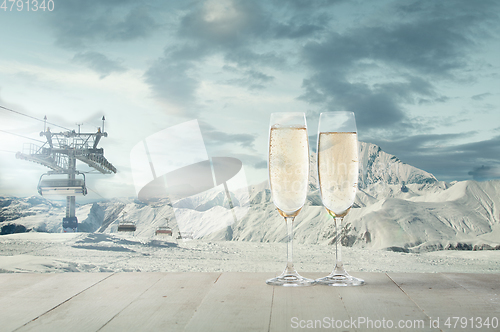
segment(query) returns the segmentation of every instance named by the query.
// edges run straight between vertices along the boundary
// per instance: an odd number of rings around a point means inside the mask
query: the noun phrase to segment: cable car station
[[[30,143],[25,151],[16,153],[16,158],[37,163],[47,167],[52,170],[41,176],[37,188],[40,195],[45,196],[55,195],[66,196],[66,216],[63,220],[63,232],[78,232],[78,222],[75,212],[75,196],[82,196],[87,194],[86,179],[84,173],[76,169],[76,160],[86,164],[91,168],[103,174],[117,173],[116,169],[104,156],[104,150],[97,147],[101,137],[107,137],[107,133],[98,128],[97,133],[82,133],[73,130],[64,132],[54,133],[44,125],[44,130],[39,135],[46,138],[46,142],[41,146]],[[102,118],[104,130],[104,115]]]

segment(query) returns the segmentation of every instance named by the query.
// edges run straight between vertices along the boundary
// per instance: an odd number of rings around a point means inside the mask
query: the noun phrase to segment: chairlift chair
[[[117,230],[119,232],[134,232],[136,231],[136,227],[135,223],[131,222],[120,222]]]
[[[82,175],[81,179],[54,178],[46,178],[57,174],[46,173],[41,176],[37,187],[39,194],[43,196],[48,195],[76,196],[87,195],[87,189],[86,185],[85,176],[83,173],[77,173],[77,175]]]
[[[172,230],[167,226],[161,226],[157,228],[155,232],[155,235],[167,235],[172,236]]]

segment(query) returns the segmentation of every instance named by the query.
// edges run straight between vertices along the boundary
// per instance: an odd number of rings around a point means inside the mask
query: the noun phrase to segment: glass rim
[[[269,113],[272,115],[273,114],[290,114],[305,115],[305,112],[288,112],[284,111],[282,112],[273,112]]]
[[[291,126],[298,126],[307,128],[307,118],[305,112],[274,112],[270,114],[270,121],[269,126],[272,127],[276,125],[281,123],[284,127]]]
[[[351,111],[329,111],[325,112],[320,112],[320,116],[324,114],[332,114],[347,113],[354,114],[355,116],[355,112]]]
[[[350,111],[333,111],[331,112],[324,112],[320,113],[317,131],[318,135],[323,132],[353,132],[358,133],[356,117],[355,113]],[[342,126],[337,123],[337,120],[345,121]],[[326,130],[321,130],[326,129],[325,126],[326,124],[329,128]],[[336,121],[334,125],[332,121]],[[332,129],[336,127],[336,130]]]

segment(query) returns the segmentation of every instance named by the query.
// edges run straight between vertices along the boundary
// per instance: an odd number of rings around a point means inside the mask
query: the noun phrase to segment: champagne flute
[[[354,112],[328,112],[320,114],[317,144],[317,162],[318,178],[320,193],[323,204],[328,212],[334,219],[336,234],[335,244],[336,252],[336,266],[330,275],[316,280],[318,284],[334,286],[356,286],[365,284],[364,280],[350,276],[343,267],[341,251],[342,221],[351,209],[355,199],[358,181],[358,148],[357,131]]]
[[[308,187],[309,163],[309,147],[305,115],[304,113],[271,113],[269,136],[269,151],[268,162],[269,180],[273,201],[280,215],[284,217],[287,229],[287,266],[281,275],[266,281],[268,285],[283,286],[308,286],[314,284],[314,280],[302,277],[298,274],[293,265],[293,251],[292,247],[293,231],[293,222],[305,203]]]

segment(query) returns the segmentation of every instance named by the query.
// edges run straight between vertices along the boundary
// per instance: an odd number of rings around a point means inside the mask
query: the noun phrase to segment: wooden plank
[[[212,286],[186,327],[186,331],[267,331],[269,326],[270,312],[272,301],[273,287],[266,285],[265,280],[269,277],[269,273],[258,273],[228,272],[221,274],[216,283]]]
[[[130,330],[131,327],[139,327],[144,331],[183,331],[186,325],[193,315],[203,299],[220,275],[220,273],[179,272],[164,274],[162,279],[141,295],[128,306],[108,322],[100,331],[121,331]]]
[[[160,273],[131,273],[117,273],[90,288],[67,301],[63,303],[53,310],[41,316],[37,319],[22,327],[19,331],[96,331],[104,325],[159,280],[164,276]]]
[[[443,273],[444,276],[452,280],[478,297],[482,299],[487,305],[489,304],[492,310],[490,314],[496,314],[500,321],[500,274],[481,274],[459,273]]]
[[[437,331],[429,324],[438,322],[441,331],[456,331],[460,326],[460,321],[456,328],[445,326],[447,317],[500,318],[499,300],[500,288],[499,274],[476,274],[352,273],[368,282],[364,287],[332,287],[319,285],[310,287],[273,287],[265,284],[265,280],[273,275],[268,273],[75,273],[47,274],[0,274],[0,330],[10,331],[14,329],[44,331],[64,330],[87,331],[138,330],[187,331],[282,331],[299,330],[321,321],[321,328],[328,329],[327,323],[344,322],[341,330],[353,331],[394,330]],[[408,327],[397,329],[399,321],[415,324],[423,320],[424,328]],[[387,324],[390,319],[393,329],[376,328],[377,321]],[[301,273],[305,276],[313,278],[322,277],[326,273]],[[359,317],[364,318],[363,325],[359,324]],[[462,331],[471,330],[470,325]],[[345,326],[350,325],[353,320],[356,326]],[[368,320],[373,322],[370,327]],[[484,330],[499,330],[492,328]]]
[[[45,281],[46,279],[53,278],[55,274],[38,274],[28,273],[24,274],[14,273],[0,273],[0,302],[2,298],[11,296],[12,294],[25,289],[38,283]]]
[[[0,315],[1,329],[4,331],[10,331],[29,323],[85,290],[100,282],[110,276],[112,273],[61,273],[59,274],[10,274],[7,276],[2,275],[0,279],[1,284],[2,295],[0,299]]]
[[[366,284],[362,286],[350,287],[337,287],[344,306],[355,325],[351,327],[357,331],[371,331],[376,330],[383,331],[387,330],[394,331],[406,331],[414,329],[420,331],[435,331],[429,325],[429,319],[422,311],[386,274],[380,273],[363,273],[357,272],[352,274],[366,281]]]
[[[434,326],[438,326],[443,331],[455,331],[461,325],[454,325],[456,321],[453,317],[479,318],[494,317],[500,318],[497,310],[491,304],[484,301],[482,297],[477,296],[477,292],[466,289],[459,284],[443,274],[390,273],[389,275],[399,286],[422,310],[432,321]],[[481,285],[475,285],[485,292],[487,291],[488,283]],[[475,329],[468,325],[464,330],[471,330]],[[447,320],[451,325],[446,325]],[[465,281],[468,277],[462,277]]]
[[[331,329],[332,319],[345,321],[350,318],[339,295],[338,287],[317,286],[297,287],[288,287],[274,286],[274,293],[271,313],[270,331],[294,331],[304,329]],[[326,276],[329,273],[300,273],[305,277],[314,279]]]

